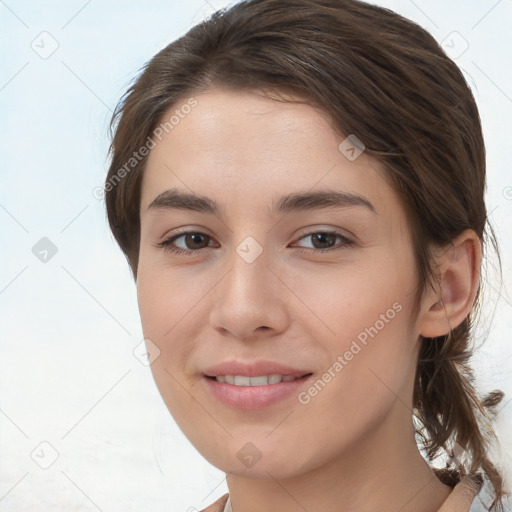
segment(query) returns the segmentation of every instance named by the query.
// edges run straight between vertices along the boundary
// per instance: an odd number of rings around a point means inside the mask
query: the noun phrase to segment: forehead
[[[326,113],[304,102],[303,98],[289,94],[284,97],[303,102],[279,101],[260,92],[214,89],[194,95],[195,107],[182,109],[183,105],[190,104],[190,98],[186,98],[172,106],[161,119],[163,124],[173,116],[174,123],[170,124],[150,152],[143,178],[141,208],[141,216],[156,196],[166,189],[178,187],[189,192],[216,197],[222,203],[237,201],[246,204],[262,205],[279,192],[327,187],[372,197],[372,204],[397,200],[383,176],[379,163],[363,153],[351,162],[339,148],[345,137],[334,128],[332,121]]]
[[[172,123],[164,131],[161,143],[151,151],[150,160],[169,152],[162,146],[179,146],[180,157],[191,156],[200,159],[206,154],[220,156],[225,154],[224,161],[231,158],[244,159],[253,162],[263,159],[269,155],[274,159],[279,156],[289,156],[292,143],[306,143],[306,147],[316,145],[319,139],[323,139],[326,145],[334,143],[340,138],[329,124],[325,113],[305,103],[302,98],[288,94],[283,96],[286,100],[278,100],[260,91],[245,91],[221,89],[214,89],[194,95],[195,106],[189,109],[185,108],[190,99],[184,99],[172,106],[162,118],[160,126],[165,128],[165,122],[172,119]],[[301,101],[299,103],[288,100]]]

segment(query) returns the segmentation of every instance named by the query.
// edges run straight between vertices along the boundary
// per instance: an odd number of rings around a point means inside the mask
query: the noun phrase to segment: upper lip
[[[226,361],[208,368],[204,372],[206,376],[214,377],[223,375],[256,377],[275,374],[279,374],[285,376],[290,376],[301,377],[312,372],[306,370],[302,370],[271,361],[265,360],[259,360],[254,362],[230,361]]]

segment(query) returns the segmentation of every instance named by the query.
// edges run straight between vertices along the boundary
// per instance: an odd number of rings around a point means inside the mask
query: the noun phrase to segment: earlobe
[[[475,231],[467,229],[448,246],[438,251],[436,258],[438,273],[438,282],[434,290],[430,286],[423,297],[419,321],[419,334],[425,337],[434,337],[446,335],[461,323],[470,314],[475,299],[480,277],[480,269],[482,253],[482,243]]]

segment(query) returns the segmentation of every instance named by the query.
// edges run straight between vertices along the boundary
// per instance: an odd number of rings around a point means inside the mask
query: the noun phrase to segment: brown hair
[[[473,229],[484,243],[489,236],[497,252],[496,238],[488,223],[485,202],[485,150],[478,110],[471,92],[461,72],[427,31],[392,11],[356,0],[247,0],[218,11],[153,57],[116,107],[111,124],[113,139],[110,149],[111,163],[105,186],[107,214],[112,232],[127,258],[136,280],[140,239],[139,215],[142,173],[148,156],[138,157],[139,148],[148,147],[167,110],[195,93],[216,86],[245,90],[294,91],[329,114],[342,135],[354,134],[365,144],[365,152],[383,164],[387,176],[408,211],[418,271],[418,302],[424,289],[435,280],[432,248],[449,244],[466,229]],[[496,390],[483,399],[478,398],[468,360],[473,353],[469,341],[473,326],[471,314],[446,336],[422,339],[413,395],[414,417],[417,436],[431,461],[444,450],[450,455],[455,442],[465,453],[467,461],[456,460],[455,469],[435,470],[441,480],[451,486],[463,475],[477,475],[481,469],[494,486],[494,508],[502,511],[503,479],[487,455],[488,444],[496,438],[490,423],[494,408],[504,395]],[[479,307],[480,285],[472,313]]]

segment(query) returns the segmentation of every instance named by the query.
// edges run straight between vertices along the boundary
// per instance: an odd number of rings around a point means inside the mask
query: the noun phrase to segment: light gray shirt
[[[492,485],[489,480],[485,479],[479,491],[475,496],[468,511],[469,512],[489,512],[493,499]],[[504,512],[512,512],[512,507],[511,498],[503,500],[504,506]],[[222,512],[233,512],[229,496],[228,499]]]

